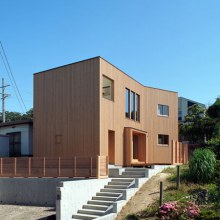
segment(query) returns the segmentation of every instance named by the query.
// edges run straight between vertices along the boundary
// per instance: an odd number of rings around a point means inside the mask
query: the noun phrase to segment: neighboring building
[[[185,120],[185,116],[189,113],[188,112],[189,107],[194,106],[192,105],[196,104],[205,109],[207,107],[203,104],[189,99],[187,99],[183,97],[178,97],[178,120],[179,122],[183,122]]]
[[[108,156],[111,164],[128,166],[133,165],[160,164],[172,164],[172,140],[178,141],[178,96],[176,92],[168,91],[144,86],[107,61],[100,57],[97,57],[34,74],[34,146],[33,157],[49,157],[92,156]]]
[[[9,157],[9,136],[7,135],[0,135],[0,157]]]
[[[0,135],[5,135],[9,136],[9,149],[8,156],[12,157],[31,156],[33,155],[33,124],[32,120],[25,120],[21,121],[14,121],[2,123],[0,123]]]

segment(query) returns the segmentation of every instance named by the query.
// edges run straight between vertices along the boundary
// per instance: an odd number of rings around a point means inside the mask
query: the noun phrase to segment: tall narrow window
[[[132,90],[131,93],[131,119],[135,120],[135,94]]]
[[[103,76],[103,79],[102,92],[103,97],[107,99],[112,100],[114,99],[114,90],[113,86],[114,86],[113,80],[110,79],[105,76]]]
[[[158,104],[158,115],[161,116],[169,116],[169,106],[168,105],[164,105]]]
[[[136,104],[135,109],[136,121],[140,121],[140,97],[137,93],[136,95],[136,99],[135,106]]]
[[[125,116],[128,118],[130,118],[130,90],[126,88],[126,92],[125,97],[126,95],[125,99],[126,97],[126,103]]]
[[[136,93],[127,88],[125,90],[125,117],[133,120],[141,122],[140,121],[140,95],[139,95]]]

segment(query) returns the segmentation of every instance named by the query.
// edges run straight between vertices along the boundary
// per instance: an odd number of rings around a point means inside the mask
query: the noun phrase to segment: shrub
[[[194,152],[192,157],[189,163],[189,173],[190,177],[193,182],[204,183],[208,183],[212,181],[214,177],[215,172],[215,168],[216,162],[215,155],[211,150],[207,149],[196,149]]]
[[[127,220],[138,220],[139,219],[135,214],[131,214],[129,215],[124,219]]]
[[[159,209],[157,215],[160,219],[166,220],[177,219],[175,220],[182,219],[194,219],[199,216],[200,211],[197,205],[196,204],[191,202],[183,203],[178,202],[174,201],[175,202],[168,202],[163,204]]]
[[[215,153],[218,160],[220,160],[220,137],[215,137],[217,138],[212,138],[212,139],[208,141],[207,146]]]

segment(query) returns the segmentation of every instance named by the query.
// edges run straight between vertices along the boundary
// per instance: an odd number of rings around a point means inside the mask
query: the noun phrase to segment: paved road
[[[51,207],[44,207],[28,206],[10,205],[0,205],[0,219],[9,220],[55,220],[55,208]]]

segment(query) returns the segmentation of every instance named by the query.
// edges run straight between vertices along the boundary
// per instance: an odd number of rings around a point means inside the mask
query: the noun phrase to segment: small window
[[[158,104],[158,115],[161,116],[169,116],[169,106],[168,105],[164,105]]]
[[[167,135],[159,134],[158,137],[158,144],[161,145],[169,145],[169,135]]]
[[[113,80],[110,79],[105,76],[103,76],[103,79],[102,92],[103,97],[107,99],[112,100],[114,99],[114,95]]]

